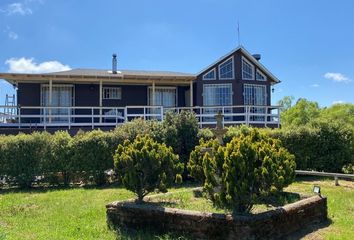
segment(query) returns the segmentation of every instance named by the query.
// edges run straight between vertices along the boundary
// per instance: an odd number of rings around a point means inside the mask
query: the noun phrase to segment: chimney
[[[117,74],[117,56],[118,55],[114,54],[112,56],[112,72],[113,74]]]
[[[261,58],[261,54],[254,54],[252,55],[258,62]]]

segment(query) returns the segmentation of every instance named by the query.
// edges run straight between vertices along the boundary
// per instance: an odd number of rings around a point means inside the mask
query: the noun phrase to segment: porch
[[[216,125],[215,114],[220,111],[224,116],[224,126],[237,125],[245,125],[263,127],[280,127],[280,106],[237,105],[231,106],[213,106],[175,107],[151,106],[101,107],[87,107],[83,106],[67,107],[18,106],[14,107],[4,106],[0,106],[1,111],[0,114],[0,129],[8,128],[27,129],[40,129],[59,128],[63,129],[80,128],[92,128],[90,129],[109,127],[113,128],[136,118],[141,118],[145,120],[152,120],[163,121],[165,114],[169,111],[176,112],[187,111],[191,111],[195,113],[198,123],[200,127],[211,127]]]

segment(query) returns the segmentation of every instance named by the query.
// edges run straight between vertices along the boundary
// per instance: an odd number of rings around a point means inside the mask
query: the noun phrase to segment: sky
[[[316,101],[323,107],[338,103],[354,103],[354,1],[350,0],[335,1],[331,0],[193,0],[168,1],[164,0],[103,0],[12,0],[0,0],[0,72],[21,72],[34,73],[60,71],[76,68],[87,68],[110,69],[112,53],[118,53],[118,69],[161,70],[196,73],[241,44],[251,53],[258,53],[262,55],[261,62],[283,82],[276,85],[272,98],[273,104],[286,95]],[[13,87],[0,79],[0,105],[4,104],[5,94],[14,94]]]

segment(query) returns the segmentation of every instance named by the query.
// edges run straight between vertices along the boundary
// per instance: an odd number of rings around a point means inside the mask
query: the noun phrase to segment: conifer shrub
[[[125,188],[133,192],[137,195],[137,202],[141,203],[147,194],[156,190],[163,192],[167,192],[167,188],[174,182],[182,182],[181,174],[183,170],[183,164],[179,162],[178,155],[174,154],[172,148],[154,141],[150,136],[139,136],[133,141],[124,140],[124,143],[119,145],[114,156],[115,171],[117,172],[119,179]]]
[[[249,212],[257,199],[264,194],[268,194],[272,191],[280,191],[294,180],[295,163],[294,156],[281,146],[280,141],[268,137],[253,128],[247,135],[242,134],[238,137],[234,137],[225,147],[219,147],[217,151],[211,154],[207,153],[203,156],[203,160],[202,164],[205,178],[204,188],[208,196],[216,206],[228,209],[234,212]]]

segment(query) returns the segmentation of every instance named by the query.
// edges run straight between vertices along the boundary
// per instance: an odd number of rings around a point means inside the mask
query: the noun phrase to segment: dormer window
[[[219,65],[219,79],[221,80],[225,80],[234,79],[234,59],[235,58],[231,57]]]
[[[216,69],[214,68],[208,72],[207,73],[203,75],[203,80],[216,80]]]
[[[256,80],[259,81],[266,81],[267,79],[267,78],[261,71],[257,69],[256,74]]]
[[[249,62],[246,58],[242,57],[242,79],[245,80],[254,80],[254,65]]]

